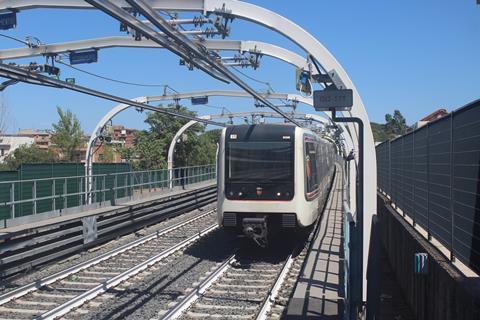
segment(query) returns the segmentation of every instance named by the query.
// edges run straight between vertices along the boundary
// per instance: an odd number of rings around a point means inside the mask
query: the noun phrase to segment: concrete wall
[[[476,320],[480,319],[480,278],[468,278],[464,276],[436,249],[429,244],[427,240],[416,231],[392,208],[388,205],[386,199],[381,195],[377,195],[378,212],[380,223],[381,241],[387,252],[389,261],[393,268],[398,282],[411,309],[418,320],[432,319],[437,320]],[[414,254],[418,252],[428,253],[428,275],[414,275]]]

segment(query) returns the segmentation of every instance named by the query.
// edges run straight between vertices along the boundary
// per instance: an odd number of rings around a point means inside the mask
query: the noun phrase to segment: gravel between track
[[[180,215],[158,223],[154,225],[141,229],[136,232],[125,235],[117,239],[111,240],[103,244],[48,265],[42,266],[41,269],[30,271],[26,273],[20,274],[12,278],[0,282],[0,295],[18,287],[25,285],[53,274],[98,256],[120,246],[128,243],[140,237],[148,235],[153,233],[160,229],[167,227],[194,215],[198,214],[200,212],[204,212],[215,208],[217,204],[213,203],[199,209],[194,210],[185,214]]]
[[[179,297],[185,294],[186,290],[190,288],[211,270],[228,257],[234,249],[234,242],[228,240],[221,230],[215,230],[210,235],[194,244],[163,265],[159,266],[153,271],[149,270],[145,273],[141,273],[129,280],[129,287],[121,286],[107,292],[108,299],[99,299],[87,304],[65,316],[66,319],[79,319],[83,320],[90,319],[149,319],[158,317],[159,311],[168,309],[169,305]],[[88,314],[81,314],[88,309]],[[99,300],[104,301],[99,306]]]

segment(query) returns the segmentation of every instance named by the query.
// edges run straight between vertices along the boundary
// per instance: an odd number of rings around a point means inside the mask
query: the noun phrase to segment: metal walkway
[[[321,219],[321,224],[305,263],[304,268],[299,279],[294,293],[288,306],[287,319],[303,319],[307,318],[324,319],[341,319],[343,315],[344,303],[343,299],[344,293],[344,280],[340,272],[343,267],[343,224],[342,219],[343,215],[342,206],[343,196],[342,181],[343,181],[341,168],[337,166],[337,172],[332,191],[329,198]]]

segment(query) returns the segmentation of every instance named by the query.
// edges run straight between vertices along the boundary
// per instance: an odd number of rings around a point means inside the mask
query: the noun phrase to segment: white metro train
[[[249,237],[261,246],[266,246],[269,234],[281,231],[294,230],[311,226],[317,219],[326,200],[334,169],[335,146],[330,142],[321,138],[310,130],[287,124],[258,124],[256,125],[241,125],[229,126],[222,131],[217,161],[218,189],[218,222],[226,232]]]

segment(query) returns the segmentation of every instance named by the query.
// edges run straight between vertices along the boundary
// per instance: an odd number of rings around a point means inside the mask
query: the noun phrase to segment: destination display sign
[[[199,97],[192,97],[191,100],[191,104],[194,105],[203,105],[208,104],[208,96],[203,96]]]
[[[98,60],[98,54],[96,49],[91,50],[79,51],[74,51],[70,52],[69,56],[70,64],[74,65],[76,64],[80,64],[97,62]]]
[[[328,111],[332,108],[335,108],[336,111],[350,111],[353,104],[353,91],[350,89],[333,89],[331,90],[327,89],[325,90],[314,90],[313,96],[314,108],[318,111]]]

